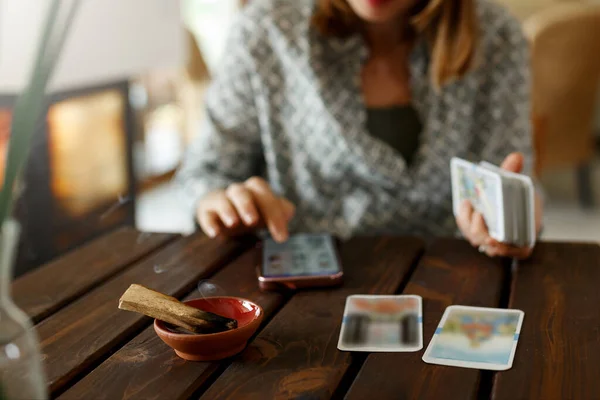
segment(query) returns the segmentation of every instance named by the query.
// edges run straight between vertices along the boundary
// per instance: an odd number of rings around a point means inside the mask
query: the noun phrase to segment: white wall
[[[58,66],[51,84],[51,91],[70,89],[104,83],[128,77],[151,68],[177,66],[184,62],[185,37],[183,33],[178,0],[60,0],[82,2],[67,40]],[[40,33],[50,4],[50,0],[0,0],[0,92],[17,92],[25,85],[36,51]]]
[[[195,37],[196,42],[200,48],[204,60],[211,75],[217,69],[223,55],[230,28],[240,7],[240,0],[215,0],[211,1],[203,0],[182,0],[182,9],[183,19],[187,27]]]

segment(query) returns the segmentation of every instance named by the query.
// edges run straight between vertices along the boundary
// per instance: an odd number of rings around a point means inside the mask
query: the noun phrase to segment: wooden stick
[[[170,296],[165,295],[137,284],[132,284],[122,296],[119,302],[119,309],[137,312],[158,319],[185,329],[195,333],[213,333],[236,328],[238,324],[236,320],[224,317],[189,306]]]

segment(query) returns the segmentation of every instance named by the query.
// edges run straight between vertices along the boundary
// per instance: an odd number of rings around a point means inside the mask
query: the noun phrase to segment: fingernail
[[[293,219],[295,214],[293,213],[295,212],[290,212],[292,213],[288,213],[286,216],[286,221],[288,221],[288,222],[292,220]]]
[[[244,213],[243,216],[243,218],[246,224],[254,224],[256,221],[256,217],[254,214],[248,213]]]
[[[274,239],[278,242],[281,243],[285,242],[285,239],[281,233],[277,231],[275,231],[273,237],[274,235]]]
[[[234,219],[229,215],[228,215],[223,216],[223,217],[225,224],[229,227],[233,226],[235,223],[235,219]]]
[[[216,237],[216,231],[214,229],[210,228],[206,228],[205,232],[208,236],[212,238]]]
[[[275,229],[274,236],[275,234],[275,239],[279,242],[283,242],[287,241],[288,237],[287,233],[284,231],[279,229]]]

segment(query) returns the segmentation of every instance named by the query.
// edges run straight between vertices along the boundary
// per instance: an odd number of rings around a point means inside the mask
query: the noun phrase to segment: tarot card
[[[422,297],[414,295],[354,295],[347,298],[338,345],[338,349],[345,351],[383,352],[413,352],[423,348],[422,322]]]
[[[452,193],[453,197],[453,209],[456,217],[459,213],[459,207],[463,200],[469,200],[475,209],[483,215],[489,232],[490,236],[499,241],[505,241],[504,205],[501,176],[497,173],[464,160],[454,157],[451,161]]]
[[[524,316],[523,311],[518,310],[460,306],[450,306],[446,310],[425,352],[423,359],[427,363],[487,370],[506,370],[512,367],[513,361]]]
[[[510,172],[502,169],[490,163],[484,161],[479,164],[485,168],[499,173],[502,177],[502,181],[511,180],[513,189],[511,196],[513,196],[512,200],[513,205],[509,213],[505,206],[505,216],[511,213],[517,226],[515,229],[518,234],[513,240],[516,245],[534,247],[536,239],[535,212],[535,189],[532,179],[526,175]]]
[[[523,175],[518,175],[514,178],[520,182],[521,190],[521,200],[524,208],[520,212],[520,218],[522,218],[522,237],[523,239],[520,244],[524,246],[534,247],[536,240],[535,207],[535,190],[533,182],[530,177]]]

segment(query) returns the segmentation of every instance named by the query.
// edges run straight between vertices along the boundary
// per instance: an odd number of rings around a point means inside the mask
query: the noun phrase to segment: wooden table
[[[600,399],[600,246],[592,244],[540,243],[530,261],[517,265],[485,257],[462,241],[442,238],[426,246],[421,240],[408,237],[355,238],[341,245],[341,256],[346,278],[342,288],[282,294],[258,290],[255,269],[259,253],[251,238],[222,243],[197,235],[186,237],[141,233],[122,228],[14,282],[13,298],[36,321],[51,394],[61,399],[292,399],[346,398],[351,399],[417,398],[422,399],[488,398],[501,399]],[[497,373],[424,364],[421,353],[347,353],[336,349],[345,298],[350,294],[418,294],[424,298],[424,345],[428,343],[445,308],[452,304],[519,308],[526,314],[512,370]],[[139,283],[179,298],[195,297],[197,284],[206,278],[222,287],[228,295],[243,296],[260,304],[266,312],[265,322],[249,346],[240,355],[221,362],[184,362],[155,335],[149,318],[117,309],[118,298],[131,283]]]

